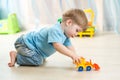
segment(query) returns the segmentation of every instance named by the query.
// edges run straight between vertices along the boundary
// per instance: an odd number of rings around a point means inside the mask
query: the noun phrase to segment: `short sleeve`
[[[48,33],[48,43],[52,43],[55,42],[62,43],[63,45],[63,41],[62,36],[60,31],[56,29],[52,30],[54,29],[50,29]]]
[[[71,42],[69,38],[67,38],[64,43],[65,46],[71,46]]]

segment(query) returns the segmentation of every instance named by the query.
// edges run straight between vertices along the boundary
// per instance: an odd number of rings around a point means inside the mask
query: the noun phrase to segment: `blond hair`
[[[71,9],[69,10],[62,15],[62,22],[64,22],[68,20],[68,19],[72,19],[73,22],[82,27],[83,31],[85,31],[86,30],[88,26],[86,25],[88,25],[88,21],[86,16],[83,10],[79,9]]]

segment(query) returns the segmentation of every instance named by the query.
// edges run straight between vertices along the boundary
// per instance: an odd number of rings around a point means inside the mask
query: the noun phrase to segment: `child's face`
[[[74,38],[76,35],[77,37],[78,32],[81,32],[82,30],[81,26],[77,25],[78,24],[74,24],[71,22],[67,24],[66,25],[66,26],[64,30],[64,32],[68,38],[69,37]]]

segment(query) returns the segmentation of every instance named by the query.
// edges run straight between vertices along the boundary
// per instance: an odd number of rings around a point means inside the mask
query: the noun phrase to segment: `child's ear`
[[[69,19],[66,21],[66,25],[69,26],[71,26],[73,22],[71,21],[73,20]]]

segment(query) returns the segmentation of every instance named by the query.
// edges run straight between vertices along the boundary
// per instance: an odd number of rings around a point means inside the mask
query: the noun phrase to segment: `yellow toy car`
[[[99,65],[95,63],[93,65],[91,59],[89,60],[91,61],[85,61],[85,58],[81,57],[80,59],[81,63],[80,64],[74,63],[76,64],[76,68],[78,68],[78,71],[83,71],[83,70],[87,71],[91,71],[92,69],[97,70],[101,69],[100,68]]]

